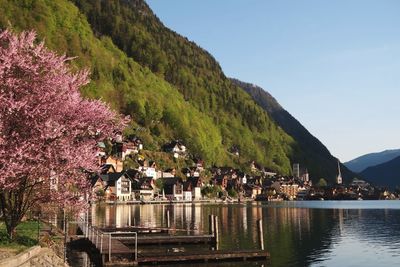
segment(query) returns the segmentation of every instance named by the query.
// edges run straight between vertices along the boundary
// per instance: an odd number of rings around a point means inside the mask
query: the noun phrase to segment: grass
[[[16,236],[13,241],[9,240],[7,235],[5,223],[2,221],[0,221],[0,248],[4,248],[16,250],[17,253],[28,248],[37,244],[38,226],[37,221],[25,221],[19,224],[16,229]]]

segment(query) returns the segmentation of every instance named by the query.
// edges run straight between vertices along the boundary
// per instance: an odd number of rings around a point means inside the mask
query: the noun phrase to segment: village
[[[135,137],[124,140],[121,133],[114,139],[110,140],[110,145],[103,142],[98,143],[98,157],[101,170],[91,175],[92,192],[95,200],[110,203],[138,203],[183,202],[208,202],[212,201],[229,202],[240,202],[257,200],[270,201],[295,200],[362,200],[397,199],[398,195],[393,194],[386,189],[376,188],[365,181],[355,178],[347,187],[343,184],[339,166],[335,185],[328,185],[324,179],[320,179],[317,185],[313,185],[306,168],[302,168],[298,163],[293,164],[293,171],[292,176],[283,176],[254,162],[249,162],[249,173],[230,167],[213,167],[206,169],[202,160],[194,158],[192,166],[185,167],[179,170],[172,168],[163,169],[157,166],[157,162],[140,155],[144,145],[140,138]],[[165,153],[169,153],[175,160],[189,158],[188,148],[180,140],[174,140],[163,147]],[[136,168],[127,167],[125,161],[134,159],[136,163]],[[233,148],[232,153],[239,157],[238,148]]]

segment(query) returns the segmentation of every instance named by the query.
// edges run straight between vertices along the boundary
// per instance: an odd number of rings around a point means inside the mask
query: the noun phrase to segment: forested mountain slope
[[[254,102],[249,95],[226,78],[218,64],[211,55],[193,43],[164,27],[143,1],[102,0],[95,1],[38,0],[14,1],[0,0],[0,28],[12,27],[16,31],[35,29],[47,46],[61,53],[78,57],[70,63],[77,68],[89,68],[92,73],[92,83],[82,91],[87,97],[101,98],[107,102],[115,109],[132,116],[133,121],[128,131],[143,138],[146,146],[157,151],[167,142],[173,139],[182,139],[187,145],[191,153],[205,159],[208,164],[244,166],[252,160],[284,174],[290,174],[290,158],[297,145],[295,141],[270,119],[267,113]],[[230,155],[229,150],[232,146],[239,147],[240,157]]]
[[[212,119],[219,129],[222,137],[223,146],[227,149],[234,146],[239,148],[242,162],[253,159],[262,164],[270,166],[274,169],[279,169],[286,173],[290,172],[290,163],[287,158],[291,156],[291,147],[295,145],[292,141],[245,92],[233,84],[226,78],[219,65],[209,53],[195,44],[164,26],[143,0],[72,0],[87,17],[95,33],[99,36],[110,36],[114,43],[129,56],[142,65],[149,68],[160,77],[172,84],[177,88],[187,102]],[[136,109],[129,109],[126,113],[135,113]],[[140,106],[139,102],[132,107]]]

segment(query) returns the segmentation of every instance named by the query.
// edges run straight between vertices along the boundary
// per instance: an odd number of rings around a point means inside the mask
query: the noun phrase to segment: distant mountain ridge
[[[359,173],[363,172],[366,168],[374,166],[379,165],[383,163],[388,162],[397,157],[400,156],[400,149],[390,149],[392,150],[387,150],[380,152],[366,154],[349,161],[344,163],[344,165],[354,172]]]
[[[369,167],[360,173],[360,175],[373,184],[377,186],[381,186],[390,188],[392,190],[400,185],[400,156],[399,156],[391,160],[375,166]]]
[[[302,153],[294,153],[295,156],[291,159],[294,162],[298,162],[302,167],[306,166],[310,172],[310,176],[316,178],[325,178],[334,183],[337,172],[337,160],[321,142],[315,137],[295,118],[280,105],[274,97],[262,88],[253,84],[240,81],[236,79],[231,79],[231,81],[243,89],[253,98],[255,102],[259,104],[285,132],[292,136],[298,143]],[[343,165],[341,165],[342,175],[346,182],[355,177],[355,174],[350,171]]]

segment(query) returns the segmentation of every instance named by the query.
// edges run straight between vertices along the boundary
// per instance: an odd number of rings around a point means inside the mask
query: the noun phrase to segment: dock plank
[[[236,250],[232,251],[206,251],[200,252],[170,253],[163,255],[152,255],[138,254],[138,264],[151,263],[175,263],[182,262],[205,261],[213,261],[236,260],[253,260],[257,259],[264,260],[268,259],[270,255],[267,251],[253,250]]]
[[[186,244],[213,243],[216,241],[212,235],[196,235],[184,236],[168,235],[165,236],[138,236],[138,242],[137,240],[138,245],[153,245],[160,244],[158,245],[167,244]],[[118,239],[122,241],[122,243],[126,244],[131,245],[135,243],[135,237],[118,237]]]
[[[135,252],[119,240],[113,237],[111,240],[111,253],[114,254],[131,254]],[[99,249],[100,254],[108,254],[109,252],[109,236],[105,235],[103,237],[99,237],[97,245],[98,251]],[[100,249],[101,239],[103,239],[103,242],[101,252]]]

